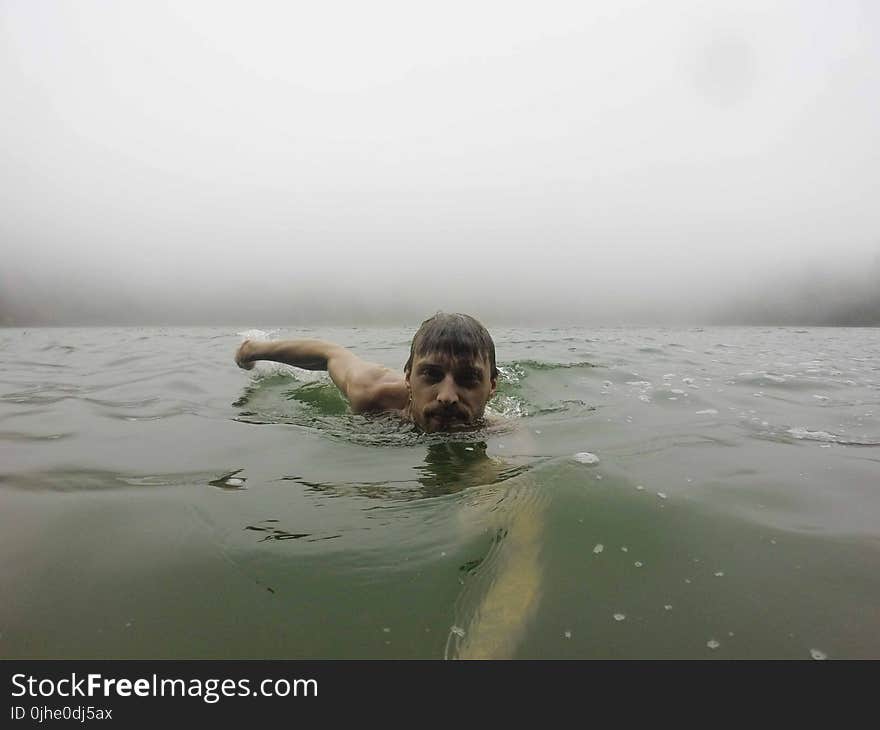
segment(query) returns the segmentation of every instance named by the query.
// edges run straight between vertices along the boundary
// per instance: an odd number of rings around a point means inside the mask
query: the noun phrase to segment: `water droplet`
[[[570,630],[566,630],[564,633],[564,637],[567,639],[571,639],[572,635],[572,633]]]
[[[818,649],[810,649],[810,654],[812,659],[817,660],[826,660],[828,655]]]
[[[635,567],[639,568],[643,566],[643,563],[640,561],[635,561],[634,564]]]
[[[628,552],[628,548],[626,546],[622,546],[621,549],[622,552]]]
[[[595,554],[603,553],[604,547],[602,544],[598,544],[594,547],[593,552]]]
[[[615,613],[613,616],[614,620],[620,622],[618,621],[622,621],[626,618],[625,614],[619,613]]]
[[[457,626],[452,626],[450,630],[451,633],[459,637],[464,637],[465,633],[464,629]]]
[[[691,582],[691,580],[687,578],[683,580],[686,584],[690,584]]]
[[[669,604],[665,604],[667,605],[664,605],[664,609],[668,611],[671,610],[672,610],[673,606]]]
[[[661,492],[657,492],[656,495],[661,499],[667,499],[667,495],[665,493]]]
[[[578,462],[584,464],[595,464],[599,462],[599,459],[596,455],[589,452],[578,452],[572,457]]]
[[[724,572],[722,571],[718,571],[713,574],[717,577],[722,577],[724,576]]]
[[[720,647],[720,642],[714,639],[710,639],[707,643],[707,647],[713,650],[714,650]]]
[[[637,485],[635,490],[642,491],[644,490],[644,486],[642,485]]]
[[[390,633],[391,629],[388,627],[383,627],[382,631],[385,633]]]

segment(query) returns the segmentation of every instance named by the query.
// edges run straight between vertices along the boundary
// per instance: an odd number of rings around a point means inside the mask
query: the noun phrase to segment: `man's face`
[[[406,373],[406,381],[411,397],[411,412],[414,422],[426,432],[445,431],[472,424],[482,417],[487,402],[495,392],[496,379],[491,377],[491,367],[485,356],[476,359],[462,358],[453,358],[446,354],[435,353],[413,358],[411,370]]]

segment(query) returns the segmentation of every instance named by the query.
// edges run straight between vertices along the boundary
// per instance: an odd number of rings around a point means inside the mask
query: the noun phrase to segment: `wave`
[[[823,445],[835,445],[869,447],[880,446],[880,438],[865,436],[849,436],[823,430],[813,430],[803,426],[783,427],[777,427],[762,424],[762,427],[756,430],[754,435],[758,438],[785,443],[790,443],[801,441],[819,442]]]

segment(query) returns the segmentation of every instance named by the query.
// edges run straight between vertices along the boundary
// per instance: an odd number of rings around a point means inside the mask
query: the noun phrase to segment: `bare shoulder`
[[[345,348],[339,347],[330,353],[328,360],[328,370],[332,380],[348,399],[352,409],[355,413],[401,409],[406,405],[407,393],[403,374],[379,364],[366,361]]]
[[[385,367],[373,364],[371,368],[365,368],[357,373],[350,383],[346,394],[354,413],[390,411],[403,409],[406,405],[408,398],[404,375]]]

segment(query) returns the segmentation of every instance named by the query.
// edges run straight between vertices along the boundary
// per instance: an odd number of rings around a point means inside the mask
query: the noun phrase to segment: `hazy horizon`
[[[381,324],[419,321],[437,310],[466,311],[499,325],[648,323],[880,324],[880,150],[880,7],[870,2],[675,3],[449,3],[437,14],[405,2],[243,5],[197,2],[128,4],[3,1],[0,5],[0,77],[8,104],[0,126],[0,242],[0,325],[81,324]]]

